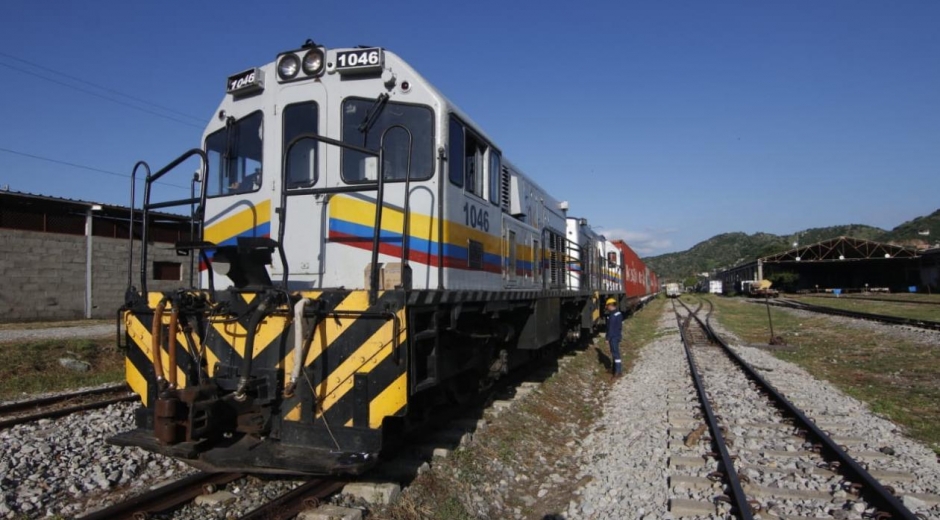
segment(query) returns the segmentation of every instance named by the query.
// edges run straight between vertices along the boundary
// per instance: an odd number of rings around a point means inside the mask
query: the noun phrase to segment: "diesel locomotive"
[[[380,47],[328,48],[308,40],[302,47],[278,54],[272,62],[227,77],[225,96],[205,130],[201,144],[157,172],[141,161],[133,173],[144,172],[139,286],[130,286],[118,318],[125,333],[127,382],[142,401],[135,413],[136,429],[109,439],[114,444],[136,446],[181,459],[203,470],[298,474],[358,474],[372,466],[390,437],[421,423],[434,409],[484,388],[514,368],[591,332],[608,297],[621,302],[624,310],[652,292],[647,269],[644,273],[646,294],[626,294],[623,248],[606,239],[509,161],[498,143],[398,56]],[[174,207],[192,211],[191,240],[174,244],[179,254],[192,257],[198,275],[176,291],[152,292],[147,289],[148,233],[156,211]],[[180,171],[192,159],[201,163],[190,198],[154,201],[152,184]],[[630,272],[631,288],[643,287],[638,274]]]

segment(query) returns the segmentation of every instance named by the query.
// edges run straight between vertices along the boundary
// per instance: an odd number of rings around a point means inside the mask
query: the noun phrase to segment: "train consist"
[[[178,458],[204,470],[308,474],[358,474],[370,467],[389,440],[418,425],[442,406],[465,399],[513,369],[590,333],[602,319],[602,302],[613,297],[628,312],[659,291],[658,279],[623,241],[608,241],[509,161],[498,144],[397,55],[381,48],[329,49],[309,41],[302,48],[280,53],[272,63],[228,77],[225,96],[203,134],[203,143],[155,173],[143,162],[134,169],[145,173],[139,288],[130,286],[118,318],[126,328],[126,378],[143,403],[135,415],[137,428],[110,439],[115,444],[137,446]],[[178,291],[147,291],[148,226],[154,210],[172,207],[192,208],[193,240],[175,245],[180,254],[200,263],[200,276]],[[152,201],[151,185],[192,158],[200,158],[203,167],[189,199]]]

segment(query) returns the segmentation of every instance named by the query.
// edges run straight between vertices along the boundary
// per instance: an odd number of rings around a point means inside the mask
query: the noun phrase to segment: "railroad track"
[[[940,321],[935,321],[878,314],[866,313],[810,304],[793,300],[783,299],[766,301],[771,305],[805,311],[879,322],[889,324],[905,326],[936,331],[940,331]],[[754,303],[764,303],[764,300],[748,300]]]
[[[344,481],[325,479],[314,479],[286,493],[242,516],[238,520],[287,520],[293,518],[303,510],[316,508],[323,501],[340,490],[347,483]]]
[[[60,394],[34,399],[8,403],[0,405],[0,429],[5,429],[17,425],[44,419],[49,419],[61,417],[83,411],[106,407],[112,404],[134,400],[136,396],[128,390],[126,384],[122,383],[100,388]]]
[[[226,484],[242,477],[242,473],[197,473],[136,496],[100,510],[78,518],[78,520],[145,520],[156,514],[162,513],[176,509],[192,501],[198,496],[214,491],[215,487]]]
[[[856,300],[881,302],[903,304],[928,305],[932,305],[936,306],[940,305],[940,301],[909,300],[894,298],[885,298],[845,295],[837,297],[833,296],[824,296],[820,294],[811,294],[801,295],[797,297],[810,297],[827,299],[826,298],[845,300]]]
[[[477,430],[483,410],[495,397],[512,389],[517,396],[527,394],[533,387],[527,384],[531,379],[542,380],[564,363],[560,357],[557,364],[535,363],[527,370],[520,370],[503,379],[489,391],[481,393],[463,405],[451,407],[436,414],[436,419],[410,435],[395,452],[399,455],[377,465],[370,473],[371,480],[397,483],[414,479],[421,464],[433,461],[436,451],[454,449]],[[215,487],[227,484],[244,476],[240,473],[197,473],[79,518],[79,520],[131,519],[138,520],[156,518],[189,504],[199,496],[214,491]],[[243,515],[238,520],[287,520],[295,517],[303,510],[315,508],[346,485],[347,481],[332,479],[313,479]]]
[[[719,500],[726,503],[727,512],[743,520],[753,519],[756,513],[767,513],[763,518],[813,517],[828,514],[834,503],[841,500],[857,514],[868,514],[872,517],[912,520],[918,518],[902,502],[891,487],[881,483],[838,442],[816,425],[810,418],[767,382],[757,370],[742,359],[710,326],[711,302],[705,320],[698,317],[702,304],[694,311],[681,301],[685,315],[673,304],[704,425],[696,430],[700,437],[707,428],[712,451],[706,455],[717,462],[705,469],[708,479],[718,482]],[[708,480],[692,477],[685,480],[687,485],[708,488]],[[841,487],[837,492],[832,489],[833,478],[841,478]],[[773,486],[766,485],[768,479],[781,484]],[[775,473],[781,476],[770,479],[766,475]],[[693,448],[697,440],[685,445]]]
[[[915,328],[940,331],[940,321],[923,320],[915,318],[902,318],[898,316],[889,316],[885,314],[873,314],[865,312],[859,312],[840,309],[785,299],[773,300],[766,302],[771,305],[804,311],[815,312],[821,314],[828,314],[834,316],[842,316],[862,320],[875,321],[892,325],[901,325]]]
[[[198,496],[215,492],[218,487],[228,484],[245,476],[241,473],[212,473],[200,472],[159,487],[78,518],[78,520],[144,520],[166,515],[194,501]],[[306,509],[316,508],[323,501],[343,488],[346,482],[332,479],[313,479],[269,501],[240,517],[239,520],[287,520],[293,518]]]

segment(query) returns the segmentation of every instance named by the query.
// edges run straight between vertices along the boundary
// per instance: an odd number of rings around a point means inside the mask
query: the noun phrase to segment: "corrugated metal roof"
[[[12,190],[0,190],[0,197],[7,196],[22,199],[27,199],[75,205],[86,207],[99,206],[104,210],[108,210],[116,212],[129,212],[130,208],[126,206],[86,200],[62,197]],[[184,220],[188,221],[191,218],[187,215],[162,212],[151,212],[151,214],[157,217]],[[142,210],[138,207],[134,212],[139,212]]]

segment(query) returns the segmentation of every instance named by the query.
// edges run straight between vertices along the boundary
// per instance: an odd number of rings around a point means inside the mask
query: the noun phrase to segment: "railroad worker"
[[[614,298],[610,298],[606,301],[607,315],[607,323],[606,338],[609,344],[612,361],[612,373],[614,377],[618,377],[622,376],[622,363],[620,351],[620,344],[622,337],[622,331],[623,317],[618,307],[618,302]]]

